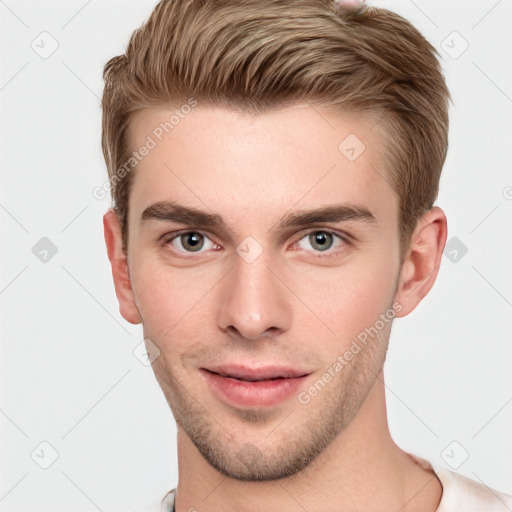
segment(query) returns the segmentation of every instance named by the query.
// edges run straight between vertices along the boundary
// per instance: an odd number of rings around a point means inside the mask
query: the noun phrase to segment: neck
[[[217,512],[233,512],[242,510],[261,511],[284,510],[337,512],[341,510],[396,511],[434,512],[437,508],[442,494],[442,486],[435,475],[419,466],[393,442],[389,432],[386,416],[384,385],[380,374],[362,407],[348,426],[305,469],[287,478],[269,481],[242,481],[227,477],[208,464],[183,430],[178,428],[178,460],[179,476],[176,497],[176,512],[191,510]]]

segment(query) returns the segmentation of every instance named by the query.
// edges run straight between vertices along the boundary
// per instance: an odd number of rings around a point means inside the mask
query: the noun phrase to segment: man
[[[431,289],[437,276],[447,232],[446,216],[434,203],[447,148],[449,94],[433,48],[407,21],[388,11],[372,8],[351,16],[342,6],[323,0],[185,0],[160,1],[148,21],[133,34],[126,52],[106,64],[103,104],[103,146],[115,205],[104,216],[105,238],[121,313],[131,324],[141,323],[155,374],[178,425],[179,484],[152,510],[178,511],[400,511],[507,510],[512,499],[403,451],[393,441],[387,427],[383,369],[393,319],[409,314]]]

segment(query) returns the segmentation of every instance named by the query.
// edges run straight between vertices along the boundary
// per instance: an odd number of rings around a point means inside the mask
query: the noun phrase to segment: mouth
[[[296,378],[304,376],[308,374],[307,372],[303,372],[290,370],[271,370],[267,369],[261,370],[222,370],[220,369],[216,371],[214,370],[205,368],[205,370],[223,377],[231,378],[242,381],[251,382],[255,382],[281,379]]]
[[[201,368],[200,372],[211,391],[226,404],[240,407],[247,406],[274,406],[288,399],[299,391],[297,390],[311,372],[287,367],[270,366],[253,368],[237,365],[219,367]]]

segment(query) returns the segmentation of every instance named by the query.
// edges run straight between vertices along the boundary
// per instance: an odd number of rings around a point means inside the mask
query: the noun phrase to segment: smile
[[[250,370],[238,368],[230,371],[226,370],[216,370],[201,368],[200,371],[207,385],[217,398],[230,405],[242,407],[253,406],[265,407],[274,406],[283,402],[298,392],[299,388],[309,374],[295,370],[285,369],[270,369]]]

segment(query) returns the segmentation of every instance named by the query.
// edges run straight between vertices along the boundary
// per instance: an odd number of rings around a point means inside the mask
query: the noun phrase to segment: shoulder
[[[148,506],[143,509],[139,509],[132,512],[174,512],[174,493],[175,489],[170,490],[164,497],[164,498],[159,500]]]
[[[439,506],[436,512],[506,512],[512,510],[512,496],[497,491],[479,482],[473,480],[442,467],[438,467],[419,457],[409,454],[417,463],[434,471],[441,483],[443,488],[443,492]]]
[[[487,512],[504,512],[512,510],[512,496],[497,491],[483,484],[443,468],[439,469],[434,468],[436,473],[442,484],[443,488],[443,493],[440,505],[437,512],[447,512],[456,511],[475,512],[484,510]]]

